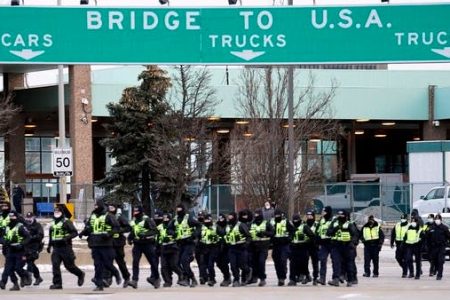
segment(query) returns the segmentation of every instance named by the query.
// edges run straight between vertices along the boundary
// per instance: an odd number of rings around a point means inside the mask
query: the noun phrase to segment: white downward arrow
[[[233,55],[243,59],[247,61],[249,61],[266,53],[263,51],[244,50],[240,52],[236,51],[231,51],[230,53]]]
[[[434,52],[440,55],[444,56],[448,58],[450,58],[450,47],[446,47],[442,49],[430,49]]]
[[[34,58],[44,53],[46,51],[33,51],[30,49],[24,49],[20,51],[14,51],[12,50],[10,51],[12,54],[22,58],[25,60],[29,60]]]

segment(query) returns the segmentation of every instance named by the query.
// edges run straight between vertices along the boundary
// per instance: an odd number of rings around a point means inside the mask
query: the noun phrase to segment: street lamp
[[[236,5],[238,1],[238,0],[228,0],[228,4],[231,5]],[[242,6],[242,4],[241,0],[239,0],[240,6],[241,4]]]
[[[169,3],[170,5],[169,0],[159,0],[159,2],[161,5],[165,5],[165,4],[169,5]]]

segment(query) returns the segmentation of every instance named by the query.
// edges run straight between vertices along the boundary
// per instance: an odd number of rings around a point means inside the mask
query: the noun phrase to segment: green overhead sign
[[[450,62],[450,4],[437,4],[433,5],[398,5],[327,7],[281,7],[197,8],[108,8],[86,7],[0,7],[0,63],[71,64],[163,63],[172,64],[263,64],[401,62]]]

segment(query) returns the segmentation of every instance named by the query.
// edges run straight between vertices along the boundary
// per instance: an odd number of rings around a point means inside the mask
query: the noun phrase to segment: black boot
[[[8,289],[11,291],[20,291],[20,287],[18,283],[16,282],[15,282],[12,288]]]

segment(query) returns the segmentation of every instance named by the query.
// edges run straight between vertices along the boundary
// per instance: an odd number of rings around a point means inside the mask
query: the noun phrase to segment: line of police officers
[[[151,273],[145,280],[156,288],[161,286],[159,263],[164,287],[172,286],[175,273],[178,285],[194,287],[199,284],[191,268],[191,262],[196,258],[198,263],[200,284],[216,285],[215,265],[221,271],[223,279],[219,286],[266,285],[266,261],[271,247],[279,287],[283,286],[288,278],[288,286],[300,284],[326,285],[327,266],[328,256],[332,262],[332,275],[328,285],[337,286],[346,281],[348,287],[358,283],[356,264],[356,247],[361,239],[364,244],[364,277],[371,277],[371,262],[373,266],[372,276],[379,277],[379,253],[384,240],[384,235],[380,225],[371,216],[360,232],[345,211],[340,211],[333,218],[331,207],[325,207],[318,223],[313,211],[307,212],[305,221],[296,213],[290,222],[280,210],[275,210],[273,219],[264,220],[262,210],[233,212],[227,215],[221,214],[216,222],[207,214],[199,214],[198,218],[192,217],[181,204],[176,206],[176,216],[156,210],[154,219],[147,216],[140,205],[133,208],[133,219],[130,223],[119,213],[116,205],[105,205],[101,200],[96,202],[93,212],[85,223],[85,227],[79,234],[60,206],[55,207],[53,221],[50,225],[47,252],[51,254],[53,282],[49,289],[63,289],[60,267],[62,262],[66,269],[77,277],[77,285],[82,286],[86,275],[75,264],[75,255],[72,248],[72,238],[87,236],[88,245],[91,251],[95,269],[94,276],[95,291],[100,291],[111,285],[113,276],[118,286],[129,287],[138,288],[140,260],[143,254],[150,265]],[[0,284],[0,288],[4,289],[9,278],[13,284],[12,291],[31,284],[31,272],[35,278],[34,286],[42,282],[38,269],[34,263],[43,247],[43,230],[32,214],[28,213],[24,221],[16,212],[10,210],[9,203],[2,203],[1,208],[0,223],[3,251],[6,261]],[[418,251],[411,241],[426,239],[433,265],[433,272],[437,272],[437,280],[442,278],[442,255],[450,233],[447,227],[439,222],[440,215],[426,226],[418,228],[414,218],[411,224],[402,219],[395,227],[392,234],[391,245],[395,242],[397,246],[396,257],[403,269],[404,278],[407,271],[413,276],[412,256]],[[128,271],[124,258],[124,248],[126,241],[132,246],[132,275]],[[420,277],[420,258],[416,272],[416,278]],[[313,270],[312,277],[308,267],[310,259]],[[24,264],[28,262],[28,270],[24,270]],[[120,269],[114,267],[114,259]]]

